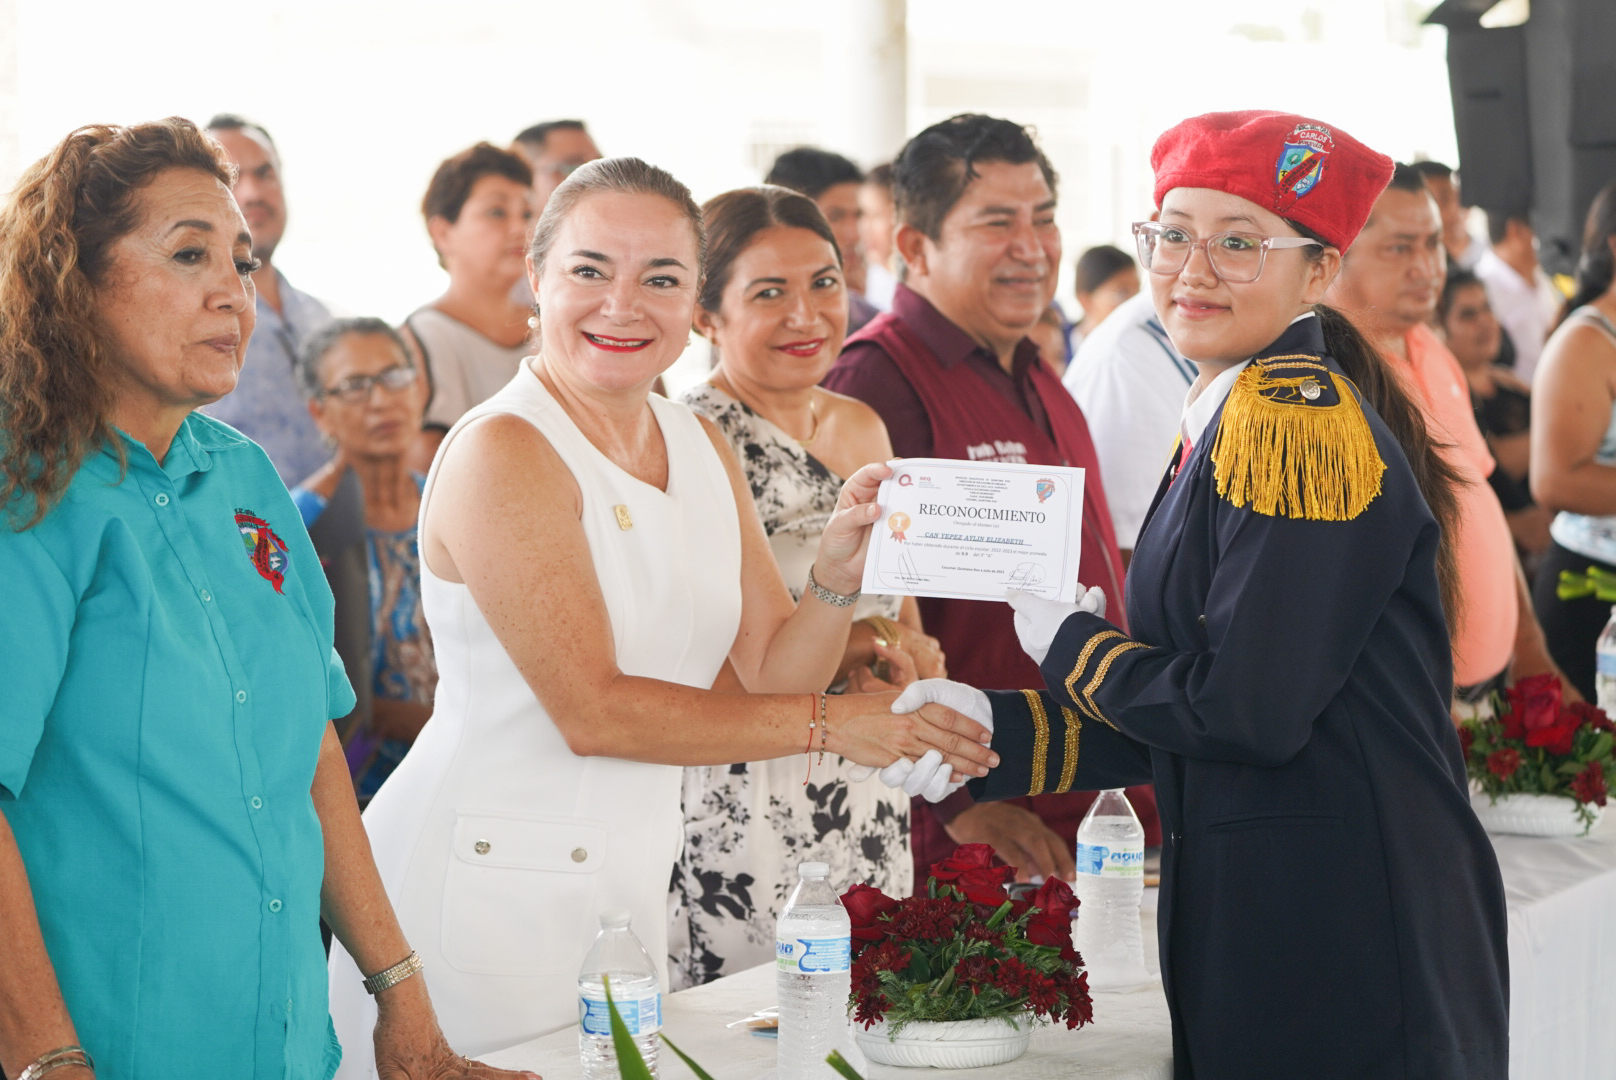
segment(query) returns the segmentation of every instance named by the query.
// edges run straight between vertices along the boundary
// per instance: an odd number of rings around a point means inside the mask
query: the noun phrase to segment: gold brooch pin
[[[615,516],[620,530],[626,531],[632,529],[633,523],[629,508],[623,504],[619,504],[613,507]]]

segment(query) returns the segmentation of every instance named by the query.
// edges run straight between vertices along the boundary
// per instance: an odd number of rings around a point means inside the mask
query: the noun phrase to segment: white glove
[[[1064,603],[1047,600],[1023,591],[1009,590],[1006,595],[1007,601],[1014,610],[1014,627],[1019,641],[1025,653],[1037,664],[1041,665],[1059,630],[1069,616],[1079,612],[1087,612],[1103,618],[1106,610],[1106,595],[1098,586],[1082,591],[1077,603]],[[1079,582],[1079,591],[1084,589]]]
[[[993,718],[990,702],[985,693],[964,684],[944,679],[929,679],[912,682],[892,704],[892,713],[899,714],[913,712],[929,703],[941,704],[967,716],[992,732]],[[888,787],[901,788],[912,797],[921,796],[930,802],[938,802],[963,786],[964,781],[952,782],[952,769],[944,764],[941,752],[929,749],[916,763],[902,757],[880,771],[880,780]],[[867,779],[875,770],[869,767],[856,765],[849,769],[849,778],[856,781]]]

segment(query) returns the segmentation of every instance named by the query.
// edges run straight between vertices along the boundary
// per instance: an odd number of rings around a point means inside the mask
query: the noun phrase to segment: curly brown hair
[[[24,530],[39,522],[61,496],[85,458],[105,443],[120,447],[109,422],[115,361],[96,326],[95,288],[103,281],[112,245],[139,225],[138,193],[166,169],[185,168],[205,172],[231,187],[236,169],[220,146],[189,120],[173,117],[132,126],[92,125],[77,129],[26,171],[0,214],[0,506],[6,507],[13,526]]]

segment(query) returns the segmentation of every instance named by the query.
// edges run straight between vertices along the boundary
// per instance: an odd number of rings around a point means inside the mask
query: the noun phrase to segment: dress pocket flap
[[[605,823],[581,819],[550,817],[521,817],[495,814],[459,813],[456,818],[452,850],[457,860],[476,866],[584,874],[596,872],[604,862],[609,829]]]

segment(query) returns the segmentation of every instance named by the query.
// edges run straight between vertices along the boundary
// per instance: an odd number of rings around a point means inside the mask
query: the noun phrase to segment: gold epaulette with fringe
[[[1355,385],[1310,354],[1266,357],[1252,363],[1237,379],[1227,398],[1211,455],[1218,494],[1237,507],[1248,506],[1258,514],[1309,520],[1342,521],[1358,517],[1381,491],[1385,468]]]

